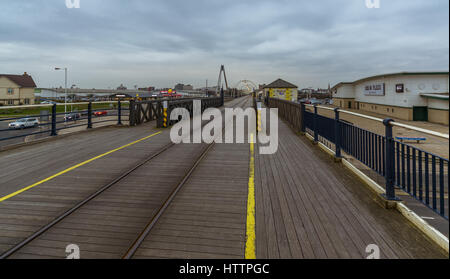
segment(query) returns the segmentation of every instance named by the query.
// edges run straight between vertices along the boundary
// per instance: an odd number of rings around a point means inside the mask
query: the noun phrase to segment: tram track
[[[207,155],[210,150],[212,149],[216,142],[213,142],[207,146],[180,182],[161,207],[157,214],[153,217],[136,239],[133,244],[123,256],[122,259],[131,259],[141,245],[149,235],[151,231],[156,224],[163,215],[166,210],[174,199],[177,194],[190,178],[199,164],[200,164]],[[244,102],[243,108],[245,108],[250,99],[247,98]]]
[[[174,147],[175,143],[169,143],[139,162],[139,163],[135,165],[107,184],[103,186],[68,210],[63,213],[41,228],[20,242],[4,253],[0,255],[0,259],[10,258],[44,234],[64,220],[66,220],[75,213],[106,192],[114,186],[118,185],[122,181],[130,176],[137,171]],[[131,258],[136,250],[149,233],[154,225],[164,213],[165,210],[179,191],[183,186],[203,159],[214,145],[214,143],[207,145],[200,153],[200,154],[192,165],[184,175],[181,180],[171,192],[169,196],[165,200],[155,215],[150,218],[150,220],[139,235],[121,258]],[[238,107],[248,103],[251,98],[244,98],[244,100],[239,100],[236,104],[232,104],[232,107]],[[173,184],[168,187],[173,187]]]

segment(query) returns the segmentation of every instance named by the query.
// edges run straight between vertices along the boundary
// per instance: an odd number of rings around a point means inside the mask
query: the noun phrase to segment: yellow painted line
[[[253,139],[254,135],[251,133],[250,150],[250,161],[249,170],[248,193],[247,212],[246,235],[245,259],[256,259],[256,248],[255,244],[256,240],[255,229],[255,193],[254,176],[255,172],[254,167],[254,146]]]
[[[24,188],[15,192],[4,197],[0,198],[0,202],[6,201],[7,200],[22,193],[31,189],[39,185],[49,181],[57,177],[87,164],[91,162],[115,152],[131,146],[138,143],[157,135],[163,133],[161,132],[162,131],[158,132],[143,138],[135,141],[123,146],[107,152],[76,165],[62,171],[58,173],[40,181]]]

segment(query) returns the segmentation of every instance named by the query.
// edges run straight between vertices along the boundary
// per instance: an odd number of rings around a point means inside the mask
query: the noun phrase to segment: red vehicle
[[[96,111],[95,113],[94,111],[94,116],[100,117],[101,116],[106,116],[107,115],[107,111]]]

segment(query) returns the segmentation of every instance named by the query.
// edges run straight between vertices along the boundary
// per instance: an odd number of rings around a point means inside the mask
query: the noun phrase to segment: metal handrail
[[[449,139],[449,134],[446,134],[430,130],[417,127],[397,122],[390,122],[391,125],[408,129],[427,134],[447,139]],[[383,119],[362,114],[344,110],[338,109],[339,112],[348,114],[364,118],[383,123]],[[333,108],[321,106],[317,106],[317,108],[329,110],[336,110]],[[314,105],[306,104],[304,105],[310,107],[315,107]]]
[[[0,106],[0,110],[13,109],[33,108],[42,107],[50,107],[54,105],[55,104],[34,104],[36,105],[32,105],[12,106]],[[72,105],[87,105],[90,103],[88,102],[80,102],[76,103],[66,103],[68,104],[62,103],[56,103],[57,106]],[[118,102],[116,101],[107,101],[101,102],[103,101],[99,101],[97,102],[90,102],[93,104],[114,104]],[[129,101],[121,101],[122,105],[124,103],[129,103]]]

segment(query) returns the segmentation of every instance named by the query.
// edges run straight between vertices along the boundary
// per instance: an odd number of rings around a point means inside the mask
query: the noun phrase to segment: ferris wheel
[[[236,89],[241,90],[247,93],[250,93],[254,91],[258,88],[255,83],[249,80],[241,80],[236,84],[235,88],[238,88]]]

